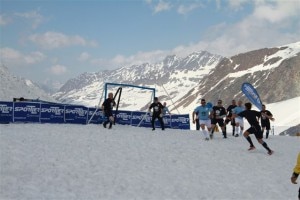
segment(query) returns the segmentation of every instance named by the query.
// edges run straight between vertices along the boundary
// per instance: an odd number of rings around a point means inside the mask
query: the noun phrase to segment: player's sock
[[[269,130],[267,130],[266,133],[266,139],[268,139],[269,134]]]
[[[268,146],[266,142],[265,142],[261,145],[269,152],[271,152],[271,150]]]
[[[254,147],[253,143],[249,135],[248,137],[247,135],[246,140],[250,143],[250,147]]]
[[[227,134],[225,130],[222,131],[224,138],[227,138]]]
[[[209,138],[208,133],[206,130],[203,130],[203,135],[204,133],[205,138]]]

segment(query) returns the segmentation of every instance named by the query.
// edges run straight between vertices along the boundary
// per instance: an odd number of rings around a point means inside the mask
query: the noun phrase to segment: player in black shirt
[[[151,130],[155,130],[155,120],[157,117],[161,125],[162,130],[164,130],[164,125],[162,117],[163,116],[162,111],[164,107],[163,106],[160,102],[159,103],[157,96],[156,98],[155,96],[154,101],[154,102],[150,105],[149,110],[150,113],[152,108],[153,110],[151,124],[152,122],[152,127],[153,129]]]
[[[262,105],[262,109],[261,113],[265,113],[264,117],[262,114],[261,118],[262,134],[264,133],[265,127],[266,129],[266,139],[268,139],[270,128],[270,119],[274,118],[273,117],[272,113],[268,110],[266,110],[266,106],[264,105]]]
[[[273,151],[268,147],[267,143],[263,141],[263,137],[260,125],[259,126],[258,118],[262,116],[260,115],[265,115],[262,113],[257,111],[251,110],[252,104],[250,103],[245,103],[245,108],[247,109],[243,111],[238,114],[233,114],[233,117],[238,116],[246,118],[249,124],[250,124],[250,128],[244,132],[244,136],[250,144],[250,148],[247,150],[251,150],[255,149],[255,148],[249,135],[252,134],[254,134],[259,143],[267,150],[269,155],[273,155]]]
[[[107,124],[110,123],[109,128],[110,130],[112,127],[112,125],[114,121],[113,113],[112,112],[113,106],[117,105],[116,104],[113,98],[113,93],[109,93],[107,98],[102,105],[102,111],[107,119],[103,124],[104,128],[106,128]]]
[[[222,105],[222,100],[218,100],[218,102],[217,106],[213,106],[212,117],[211,122],[212,128],[210,136],[211,140],[213,137],[213,135],[216,124],[218,123],[222,130],[223,136],[225,138],[227,138],[225,127],[224,120],[223,118],[226,116],[226,110]]]
[[[237,105],[236,106],[236,101],[234,100],[232,100],[232,104],[229,106],[228,106],[227,110],[227,114],[225,122],[225,125],[226,123],[225,127],[226,129],[226,126],[229,122],[231,122],[232,128],[232,136],[236,135],[235,134],[235,129],[236,123],[235,125],[235,120],[236,119],[232,118],[232,109],[234,109]]]

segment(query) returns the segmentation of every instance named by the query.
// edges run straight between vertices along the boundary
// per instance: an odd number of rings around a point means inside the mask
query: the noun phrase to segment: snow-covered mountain
[[[300,42],[273,48],[266,48],[239,54],[229,58],[226,58],[203,51],[193,53],[185,58],[180,58],[174,55],[166,57],[162,62],[154,64],[147,63],[140,65],[135,65],[114,70],[103,71],[96,73],[85,73],[75,78],[68,81],[54,96],[58,100],[63,102],[80,104],[91,106],[97,105],[102,94],[103,86],[104,82],[125,83],[156,88],[157,94],[161,101],[166,101],[173,112],[190,113],[198,103],[199,98],[205,98],[209,101],[216,102],[219,98],[224,100],[225,104],[230,103],[233,98],[243,98],[240,89],[243,82],[250,82],[257,88],[264,103],[271,103],[289,99],[300,96],[300,76],[299,72],[300,58]],[[123,88],[123,90],[120,108],[127,110],[145,110],[146,104],[147,106],[152,95],[140,90]],[[116,92],[116,88],[110,90]]]
[[[30,80],[19,77],[12,75],[6,67],[0,65],[0,86],[1,84],[0,91],[0,101],[12,101],[14,97],[15,98],[18,98],[23,97],[26,99],[38,99],[38,98],[42,100],[55,102],[56,100],[45,92],[36,84]]]
[[[129,84],[145,86],[155,88],[162,100],[167,100],[167,95],[165,91],[171,96],[174,102],[181,98],[183,98],[186,92],[192,88],[196,87],[200,80],[212,70],[224,58],[221,56],[211,54],[205,51],[202,51],[191,54],[185,58],[180,58],[174,55],[166,57],[162,62],[154,64],[147,63],[140,65],[134,65],[129,67],[125,67],[114,70],[95,73],[85,73],[69,81],[53,96],[60,101],[70,103],[77,103],[92,106],[97,105],[102,93],[103,85],[105,82],[109,82]],[[123,97],[121,101],[121,109],[127,109],[140,110],[148,103],[152,94],[146,95],[144,91],[133,91],[133,89],[128,89],[124,88]]]

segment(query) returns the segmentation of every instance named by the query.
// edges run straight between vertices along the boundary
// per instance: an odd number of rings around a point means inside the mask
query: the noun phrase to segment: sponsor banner
[[[65,110],[64,105],[56,104],[41,104],[40,115],[40,122],[43,123],[64,123],[64,116]]]
[[[151,127],[151,115],[150,117],[149,112],[145,117],[146,112],[132,112],[132,118],[131,125],[133,126],[137,126],[141,121],[140,127]],[[143,120],[141,123],[142,118]]]
[[[246,82],[242,84],[242,88],[241,89],[242,91],[252,104],[253,104],[260,110],[262,110],[262,103],[260,99],[259,95],[255,88],[249,83]]]
[[[11,102],[0,102],[0,123],[8,123],[13,121],[13,103]]]
[[[99,108],[95,114],[93,113],[95,112],[96,108],[88,108],[88,120],[90,120],[90,123],[95,124],[102,124],[105,119],[105,117],[103,115],[101,110]],[[93,118],[91,120],[91,118],[93,114],[94,114]]]
[[[40,103],[31,103],[15,102],[14,105],[14,110],[13,121],[16,122],[40,122]]]
[[[131,125],[132,112],[130,111],[117,111],[119,112],[115,115],[116,123],[124,125]]]
[[[189,115],[187,114],[185,115],[172,115],[171,120],[171,127],[174,129],[190,129],[190,124]]]
[[[167,115],[163,117],[163,120],[165,128],[172,128],[172,124],[171,126],[172,120],[172,116],[168,115]],[[156,125],[157,128],[159,126],[160,128],[160,124],[158,120],[157,119],[155,123]]]
[[[93,114],[96,108],[89,108],[82,106],[72,105],[54,104],[26,102],[0,102],[0,123],[17,122],[31,122],[54,123],[67,123],[86,124]],[[152,117],[145,112],[119,111],[116,115],[116,123],[120,124],[136,126],[140,123],[140,127],[151,127],[151,121]],[[173,115],[171,116],[167,115],[163,117],[163,120],[166,128],[185,129],[190,129],[189,115]],[[97,111],[89,123],[101,124],[106,119],[103,115],[101,110],[97,110]],[[160,124],[157,119],[155,123],[156,128],[160,128]]]
[[[70,105],[66,105],[65,108],[65,123],[85,124],[87,123],[87,118],[88,108],[83,106]]]

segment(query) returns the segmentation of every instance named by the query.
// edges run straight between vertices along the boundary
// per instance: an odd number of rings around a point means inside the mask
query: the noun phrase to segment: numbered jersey
[[[162,109],[165,107],[159,102],[155,103],[152,103],[149,108],[150,110],[153,109],[153,114],[161,114],[162,113]]]
[[[210,113],[212,110],[212,109],[205,106],[199,106],[193,111],[196,113],[198,113],[198,118],[201,120],[208,120],[209,118]]]
[[[214,106],[213,109],[213,116],[215,119],[219,119],[220,118],[225,117],[226,113],[226,111],[224,107]]]

